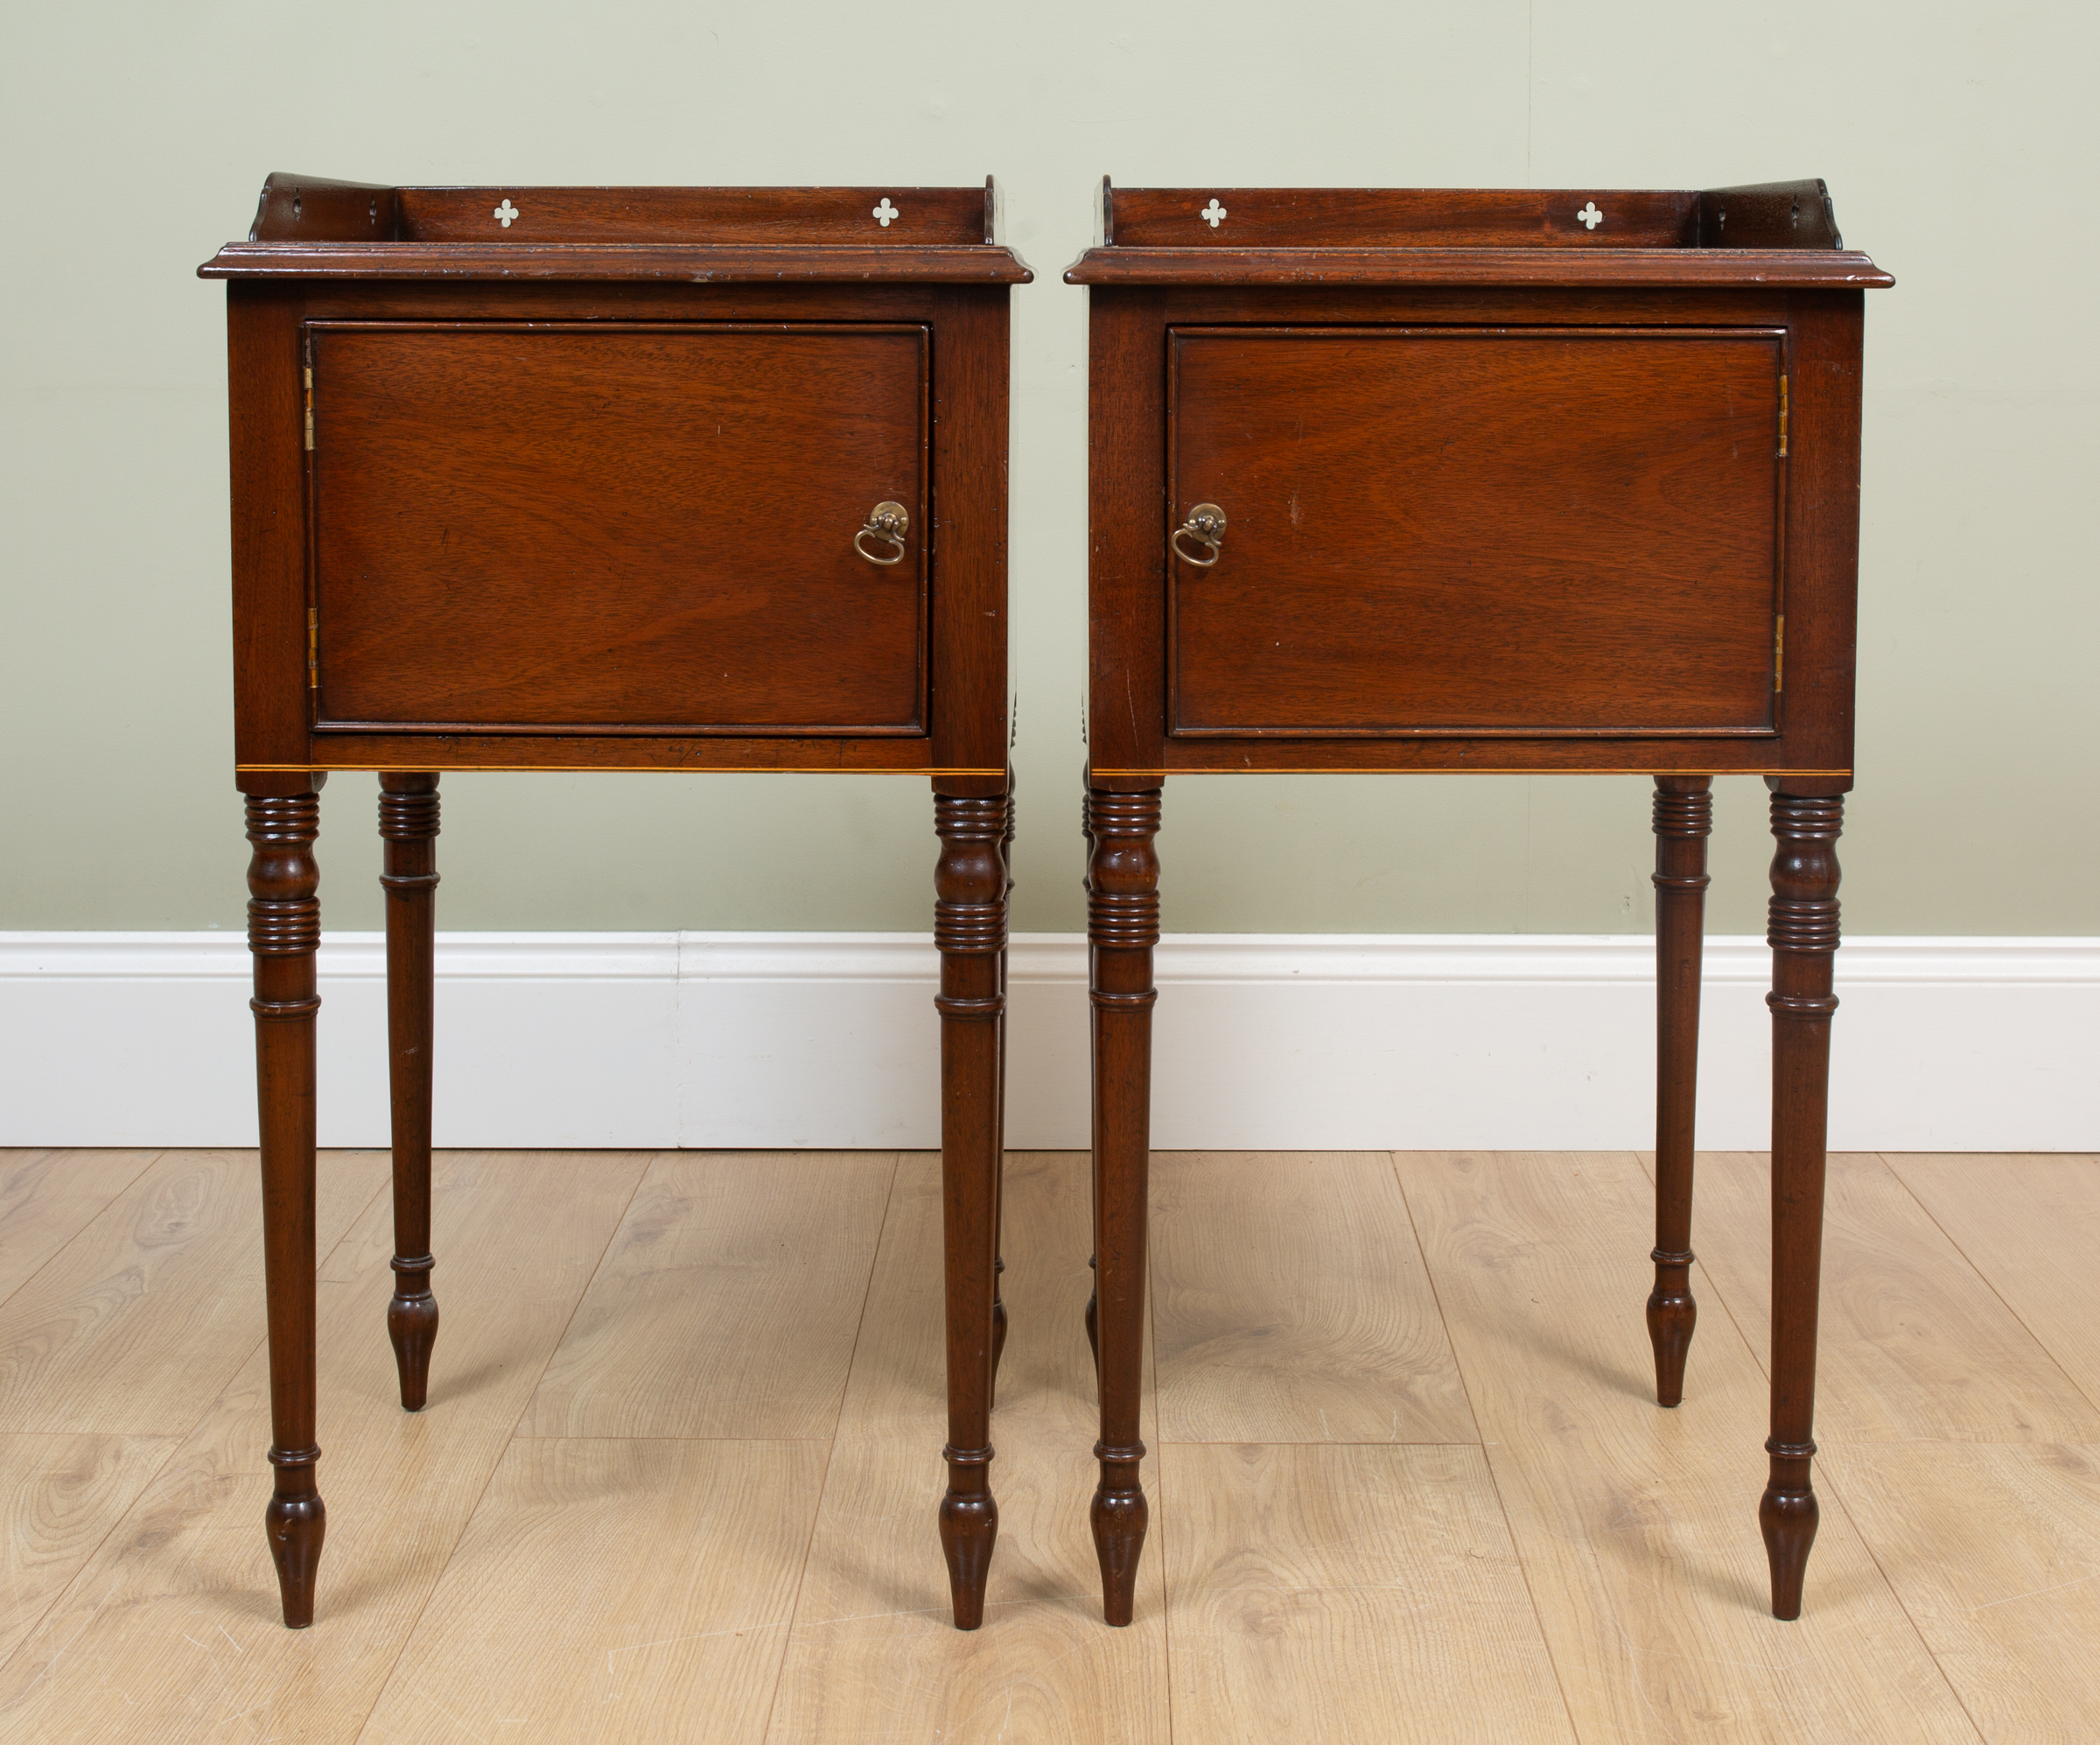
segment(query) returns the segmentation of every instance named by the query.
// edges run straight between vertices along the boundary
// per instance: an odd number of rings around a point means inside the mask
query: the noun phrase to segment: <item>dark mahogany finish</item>
[[[998,1508],[989,1488],[990,1418],[994,1367],[994,1312],[1000,1156],[999,1051],[1004,1026],[1007,877],[1004,850],[1008,815],[1005,797],[942,797],[935,800],[936,830],[942,844],[935,874],[934,941],[941,957],[941,991],[934,1002],[941,1017],[943,1082],[943,1204],[949,1432],[943,1454],[948,1468],[948,1489],[939,1510],[941,1536],[949,1570],[956,1625],[967,1630],[981,1624],[987,1572],[998,1531]]]
[[[264,1517],[287,1628],[305,1628],[312,1622],[315,1576],[326,1532],[326,1510],[316,1484],[316,963],[319,938],[318,871],[312,846],[318,832],[318,789],[326,777],[316,772],[283,793],[248,794],[245,806],[249,843],[248,930],[253,960],[260,1139],[271,1390],[273,1494]]]
[[[1100,1374],[1102,1480],[1092,1512],[1109,1621],[1126,1622],[1144,1520],[1137,1427],[1157,865],[1152,845],[1167,774],[1270,770],[1619,771],[1655,776],[1658,929],[1657,1225],[1648,1312],[1661,1404],[1677,1404],[1695,1310],[1688,1283],[1701,929],[1712,776],[1755,773],[1774,787],[1774,1277],[1772,1479],[1760,1515],[1773,1560],[1774,1613],[1795,1617],[1815,1512],[1809,1464],[1836,865],[1827,849],[1852,770],[1862,291],[1894,282],[1866,256],[1844,250],[1826,191],[1815,181],[1711,191],[1102,190],[1102,240],[1066,277],[1091,289],[1089,904],[1093,999],[1096,1298],[1087,1315]]]
[[[1009,799],[1005,574],[1009,288],[1030,274],[992,235],[993,190],[395,188],[272,176],[250,233],[200,270],[229,283],[236,775],[248,804],[276,1488],[268,1522],[288,1624],[309,1623],[325,1516],[315,1481],[313,1182],[317,795],[327,769],[377,769],[387,909],[397,1283],[387,1314],[406,1409],[424,1406],[438,1316],[430,1276],[430,1069],[438,772],[451,768],[848,770],[930,777],[936,796],[951,1415],[948,1496],[940,1514],[960,1626],[978,1622],[997,1518],[987,1473],[995,1321]]]
[[[1658,1404],[1670,1408],[1681,1404],[1687,1350],[1696,1325],[1697,1306],[1689,1286],[1694,1140],[1704,892],[1707,888],[1706,845],[1712,822],[1711,777],[1657,776],[1652,808],[1656,839],[1657,1057],[1656,1246],[1651,1255],[1656,1273],[1645,1313],[1656,1360]]]
[[[1153,847],[1162,813],[1157,788],[1136,793],[1095,791],[1089,795],[1088,825],[1091,843],[1087,879],[1094,1085],[1095,1342],[1101,1405],[1101,1434],[1094,1450],[1100,1473],[1089,1517],[1102,1573],[1106,1620],[1116,1626],[1130,1623],[1138,1563],[1149,1519],[1139,1470],[1146,1449],[1139,1435],[1147,1230],[1152,1013],[1155,1002],[1152,952],[1159,936],[1158,861]]]
[[[438,774],[388,772],[380,775],[379,823],[384,860],[381,881],[386,895],[388,988],[396,1286],[386,1321],[396,1354],[402,1407],[419,1412],[426,1403],[429,1365],[440,1314],[429,1280],[434,1264],[430,1239],[430,1149],[433,1040],[436,844],[441,818]]]
[[[580,322],[419,326],[399,323],[312,326],[318,728],[715,732],[923,733],[928,331],[923,327],[627,326]],[[878,569],[857,552],[849,536],[878,501],[901,501],[912,516],[903,561]],[[549,668],[549,647],[613,654]]]
[[[1834,845],[1841,831],[1844,803],[1840,785],[1767,776],[1776,850],[1772,865],[1768,941],[1774,954],[1774,986],[1767,999],[1773,1016],[1773,1129],[1771,1166],[1773,1240],[1770,1474],[1758,1512],[1771,1567],[1774,1615],[1788,1620],[1800,1616],[1806,1561],[1816,1531],[1819,1510],[1811,1486],[1812,1437],[1830,1024],[1838,1002],[1832,992],[1834,955],[1839,942],[1838,864]]]
[[[992,1396],[996,1398],[997,1377],[1008,1332],[1008,1315],[1000,1291],[1000,1278],[1004,1272],[1003,1239],[1004,1118],[1005,1104],[1007,1032],[1006,999],[1009,981],[1009,951],[1003,935],[999,954],[998,986],[1002,1002],[998,1024],[998,1088],[996,1117],[998,1130],[995,1147],[994,1217],[993,1221],[995,1250],[991,1337]],[[1001,850],[1009,915],[1014,881],[1012,876],[1012,846],[1017,825],[1017,804],[1013,774],[1010,767]]]
[[[1312,737],[1464,731],[1486,734],[1770,733],[1774,729],[1782,332],[1386,326],[1170,330],[1170,501],[1232,505],[1222,562],[1207,570],[1178,561],[1169,572],[1170,720],[1174,735]]]

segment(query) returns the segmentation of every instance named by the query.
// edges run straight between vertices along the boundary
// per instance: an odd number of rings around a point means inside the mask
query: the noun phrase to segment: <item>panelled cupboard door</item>
[[[929,334],[921,326],[312,323],[309,327],[316,727],[921,733],[925,723]],[[908,512],[900,562],[872,562],[854,539],[886,501]],[[898,558],[895,543],[870,535],[864,550]]]
[[[1175,328],[1169,336],[1172,523],[1208,502],[1223,510],[1227,524],[1212,568],[1169,557],[1171,727],[1179,735],[1475,733],[1771,735],[1779,726],[1785,333],[1782,329],[1390,327]]]

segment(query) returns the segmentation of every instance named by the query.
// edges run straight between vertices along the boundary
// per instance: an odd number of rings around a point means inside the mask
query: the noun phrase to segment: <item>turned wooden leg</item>
[[[1136,1574],[1149,1517],[1139,1472],[1145,1448],[1139,1437],[1146,1233],[1153,948],[1158,938],[1158,865],[1153,845],[1160,818],[1160,791],[1124,795],[1096,789],[1091,794],[1088,925],[1091,961],[1097,1349],[1102,1433],[1095,1450],[1101,1473],[1089,1517],[1102,1572],[1106,1622],[1120,1627],[1132,1619]]]
[[[312,1623],[316,1569],[325,1538],[326,1511],[316,1484],[315,1211],[316,954],[319,936],[318,869],[311,847],[318,834],[319,774],[306,791],[246,798],[247,835],[253,850],[248,872],[248,937],[253,964],[272,1432],[273,1495],[264,1516],[267,1538],[277,1574],[284,1623],[296,1629]]]
[[[1768,940],[1774,953],[1773,1027],[1771,1433],[1767,1444],[1771,1470],[1758,1513],[1771,1567],[1774,1616],[1787,1621],[1801,1615],[1805,1567],[1819,1518],[1811,1482],[1813,1401],[1824,1180],[1829,1056],[1834,954],[1839,941],[1839,867],[1834,846],[1842,826],[1843,795],[1789,792],[1806,781],[1768,776],[1774,841]]]
[[[1097,1255],[1090,1255],[1088,1263],[1090,1273],[1096,1275],[1089,1284],[1089,1294],[1083,1313],[1083,1325],[1096,1373],[1098,1396],[1099,1370]],[[1082,831],[1087,845],[1089,872],[1082,876],[1082,889],[1091,895],[1090,862],[1095,842],[1091,823],[1091,792],[1082,792]],[[1095,985],[1095,954],[1090,938],[1088,944],[1088,987]],[[1089,1050],[1090,1087],[1090,1109],[1096,1105],[1094,1062]],[[1098,1202],[1094,1196],[1089,1178],[1090,1222],[1098,1216]]]
[[[440,1317],[429,1280],[434,1263],[430,1241],[431,1060],[434,1021],[434,892],[439,880],[434,858],[439,827],[438,775],[434,773],[382,773],[378,816],[385,858],[381,880],[386,894],[387,952],[396,1286],[387,1314],[388,1331],[396,1353],[402,1405],[417,1412],[426,1404],[430,1358]]]
[[[988,1569],[998,1531],[998,1511],[989,1482],[998,1164],[999,1076],[1000,958],[1005,939],[1004,799],[935,795],[936,830],[942,844],[936,869],[935,942],[941,956],[941,990],[935,1003],[942,1020],[942,1163],[948,1426],[947,1490],[938,1515],[956,1628],[975,1629],[982,1622]]]
[[[998,989],[1002,1003],[997,1024],[998,1074],[997,1124],[993,1223],[995,1249],[992,1317],[992,1397],[996,1400],[998,1374],[1008,1331],[1008,1314],[999,1288],[1004,1265],[1003,1256],[1003,1193],[1005,1153],[1004,1123],[1006,1085],[1007,1026],[1006,1001],[1009,985],[1009,949],[1004,931],[998,954]],[[1009,767],[1001,853],[1007,906],[1011,914],[1012,849],[1016,823],[1016,804],[1013,772]]]
[[[1689,1287],[1696,1094],[1707,843],[1712,818],[1711,776],[1656,776],[1652,824],[1656,840],[1657,1066],[1655,1283],[1646,1306],[1647,1324],[1654,1351],[1658,1404],[1673,1408],[1681,1403],[1687,1350],[1696,1325],[1697,1305]]]

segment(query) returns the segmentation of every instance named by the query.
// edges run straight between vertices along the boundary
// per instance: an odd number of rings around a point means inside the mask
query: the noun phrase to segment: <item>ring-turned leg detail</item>
[[[1832,992],[1834,954],[1839,942],[1839,867],[1834,845],[1843,827],[1841,795],[1802,796],[1780,791],[1784,778],[1768,778],[1774,840],[1768,942],[1774,952],[1773,1031],[1771,1434],[1766,1445],[1771,1472],[1758,1512],[1771,1566],[1774,1616],[1789,1621],[1801,1615],[1805,1567],[1819,1519],[1811,1479],[1813,1412],[1824,1178],[1830,1020],[1838,1002]]]
[[[438,777],[435,773],[382,773],[378,816],[384,859],[381,881],[386,895],[387,968],[396,1283],[386,1321],[396,1360],[402,1405],[417,1412],[426,1404],[429,1367],[440,1314],[432,1292],[430,1153],[434,993],[434,892],[439,880],[434,858],[440,819]]]
[[[1005,1158],[1004,1120],[1005,1108],[1010,957],[1008,939],[1003,933],[998,958],[998,987],[1002,1003],[998,1026],[997,1155],[994,1188],[994,1259],[992,1349],[992,1398],[996,1404],[998,1376],[1008,1331],[1008,1313],[1000,1292],[1000,1279],[1006,1266],[1003,1256],[1003,1195]],[[1013,771],[1008,768],[1004,823],[1001,842],[1001,859],[1004,873],[1007,909],[1010,916],[1012,886],[1012,847],[1016,827],[1016,799]]]
[[[326,1533],[326,1510],[317,1487],[315,1298],[316,1254],[315,1156],[316,1014],[315,955],[319,939],[318,868],[312,850],[318,825],[318,795],[312,791],[286,796],[248,796],[246,801],[247,835],[252,847],[247,925],[253,966],[271,1407],[273,1494],[266,1508],[265,1530],[278,1580],[284,1621],[288,1628],[304,1628],[312,1622],[316,1572]]]
[[[1645,1314],[1654,1353],[1658,1404],[1671,1408],[1681,1403],[1687,1351],[1696,1326],[1697,1305],[1690,1289],[1696,1091],[1707,848],[1712,816],[1711,776],[1656,776],[1652,824],[1656,840],[1657,1064],[1655,1279]]]
[[[941,957],[941,991],[934,1002],[942,1020],[942,1162],[947,1375],[948,1400],[948,1488],[938,1514],[956,1628],[973,1629],[982,1622],[987,1574],[997,1536],[998,1511],[989,1482],[998,1173],[1000,1018],[1004,1008],[999,964],[1006,936],[1006,874],[1001,846],[1006,826],[1005,799],[935,795],[936,830],[942,844],[936,868],[935,941]]]
[[[1096,1265],[1096,1342],[1102,1432],[1095,1450],[1101,1473],[1089,1516],[1102,1579],[1105,1621],[1119,1627],[1132,1622],[1136,1575],[1147,1525],[1147,1506],[1139,1477],[1145,1448],[1139,1436],[1146,1248],[1152,1008],[1155,1003],[1152,953],[1158,937],[1158,865],[1153,847],[1162,809],[1159,789],[1126,795],[1096,788],[1090,795],[1088,901],[1094,1076],[1094,1173]]]
[[[1099,1367],[1097,1255],[1090,1255],[1087,1264],[1090,1273],[1089,1293],[1082,1314],[1083,1326],[1096,1375],[1098,1395]],[[1090,862],[1094,844],[1091,819],[1091,791],[1082,791],[1081,823],[1088,857],[1088,871],[1082,875],[1082,890],[1091,894]],[[1088,949],[1088,978],[1090,989],[1094,984],[1094,954],[1090,938]],[[1092,1088],[1094,1082],[1094,1062],[1089,1049],[1090,1108],[1097,1102]],[[1090,1224],[1098,1214],[1089,1175]]]

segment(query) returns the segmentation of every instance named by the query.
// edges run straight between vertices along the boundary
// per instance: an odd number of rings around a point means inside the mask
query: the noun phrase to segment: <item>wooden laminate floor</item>
[[[937,1160],[924,1153],[444,1153],[437,1170],[438,1337],[427,1412],[400,1412],[383,1325],[391,1239],[384,1153],[326,1154],[319,1207],[322,1488],[330,1512],[315,1628],[283,1630],[262,1529],[269,1433],[258,1203],[252,1153],[0,1152],[0,1739],[32,1741],[2074,1741],[2100,1736],[2100,1162],[2068,1156],[1833,1157],[1824,1269],[1819,1535],[1802,1622],[1771,1621],[1755,1517],[1765,1429],[1766,1163],[1754,1154],[1702,1157],[1694,1286],[1702,1309],[1682,1409],[1656,1408],[1643,1321],[1652,1190],[1637,1154],[1161,1154],[1155,1160],[1148,1540],[1132,1628],[1102,1626],[1086,1514],[1093,1483],[1086,1159],[1060,1153],[1008,1159],[1004,1292],[1012,1318],[993,1427],[1001,1525],[984,1629],[953,1631],[934,1524],[943,1439]]]

